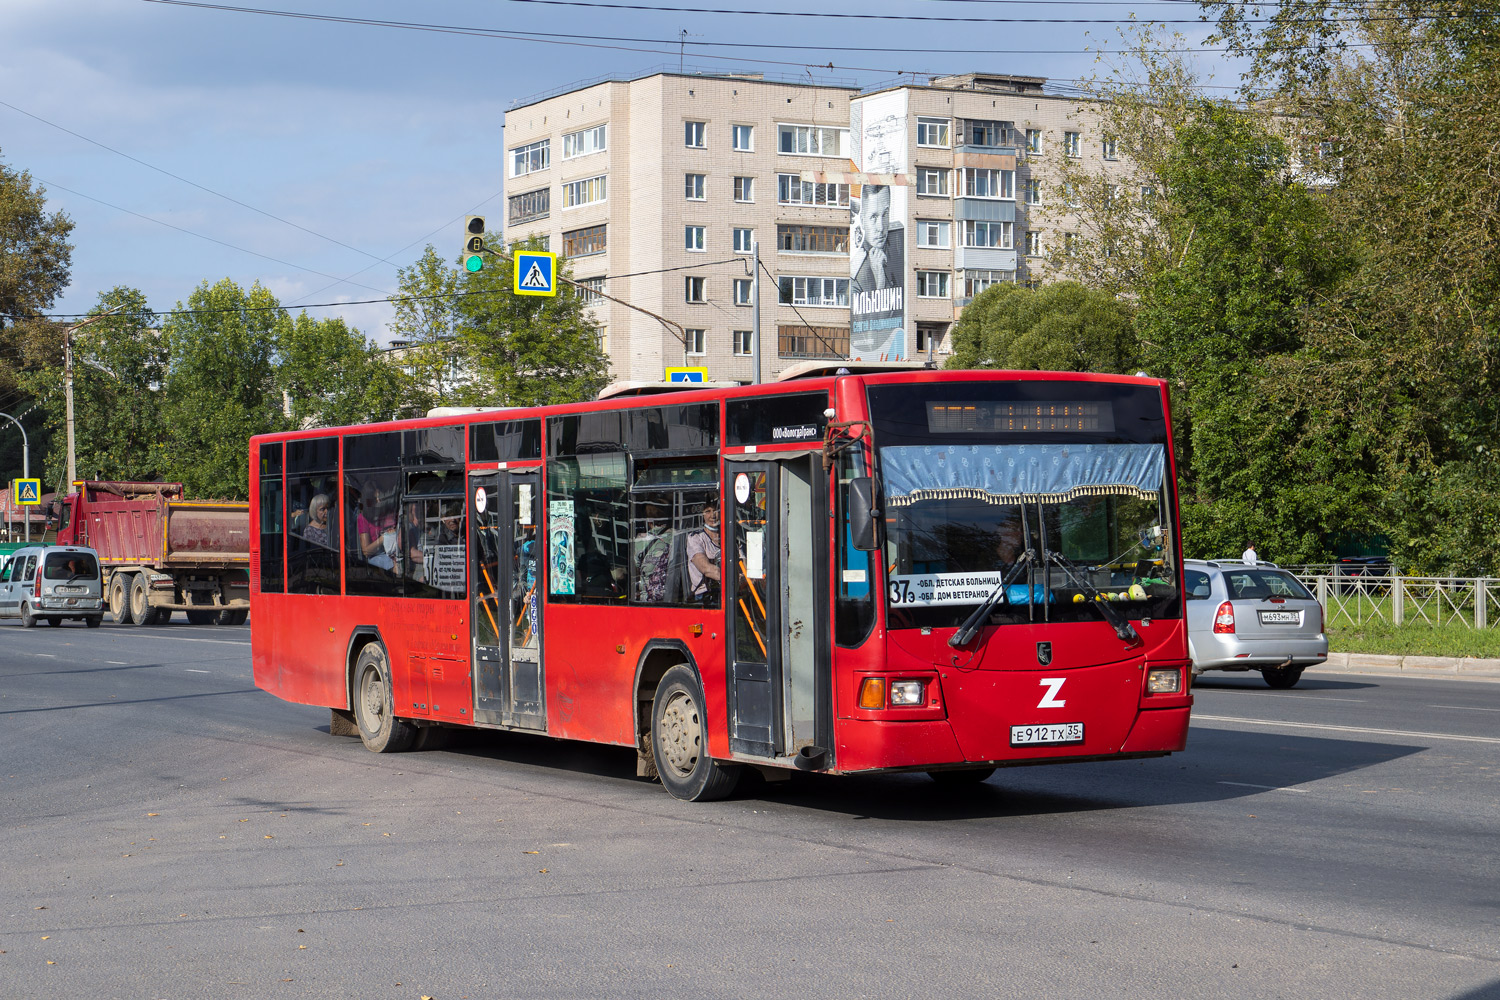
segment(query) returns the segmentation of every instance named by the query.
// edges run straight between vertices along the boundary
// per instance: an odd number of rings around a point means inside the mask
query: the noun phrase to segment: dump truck
[[[175,611],[184,611],[190,624],[241,625],[248,616],[249,518],[247,502],[186,499],[181,483],[78,481],[68,495],[55,499],[50,514],[56,519],[58,544],[91,546],[99,554],[106,604],[115,622],[143,626],[167,623]]]

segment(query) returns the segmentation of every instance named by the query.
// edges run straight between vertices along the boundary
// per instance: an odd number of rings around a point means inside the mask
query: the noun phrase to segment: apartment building
[[[1097,138],[1086,142],[1073,100],[1042,93],[1043,78],[967,74],[863,93],[852,87],[776,82],[756,76],[656,73],[633,79],[604,81],[519,105],[506,113],[506,241],[538,236],[569,259],[574,278],[636,308],[599,298],[594,303],[615,379],[661,380],[665,366],[702,365],[714,379],[750,379],[753,311],[760,308],[762,378],[809,358],[943,359],[953,323],[967,301],[994,282],[1034,279],[1049,240],[1068,231],[1065,216],[1042,222],[1045,158],[1107,156]],[[761,266],[757,288],[751,254],[758,244]],[[683,336],[651,314],[681,325]]]

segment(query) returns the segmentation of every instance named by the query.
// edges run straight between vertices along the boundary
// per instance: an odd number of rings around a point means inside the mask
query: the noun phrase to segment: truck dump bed
[[[246,502],[182,500],[179,484],[85,483],[86,499],[83,516],[87,518],[86,536],[105,564],[150,566],[161,571],[183,568],[213,569],[249,566],[249,508]]]

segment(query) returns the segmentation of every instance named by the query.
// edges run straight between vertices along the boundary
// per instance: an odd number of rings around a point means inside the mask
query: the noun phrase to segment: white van
[[[99,627],[103,616],[102,585],[98,558],[94,549],[78,546],[38,546],[19,549],[11,554],[0,573],[0,618],[20,618],[24,627],[33,627],[38,621],[56,625],[69,618],[84,621],[89,628]]]

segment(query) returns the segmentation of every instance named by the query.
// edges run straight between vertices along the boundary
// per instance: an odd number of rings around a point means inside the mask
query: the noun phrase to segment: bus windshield
[[[1094,601],[1111,601],[1128,619],[1180,617],[1166,430],[1159,392],[1150,387],[1109,383],[1029,382],[872,387],[870,395],[885,515],[885,559],[890,627],[956,627],[1004,585],[990,618],[991,624],[1104,620]]]

